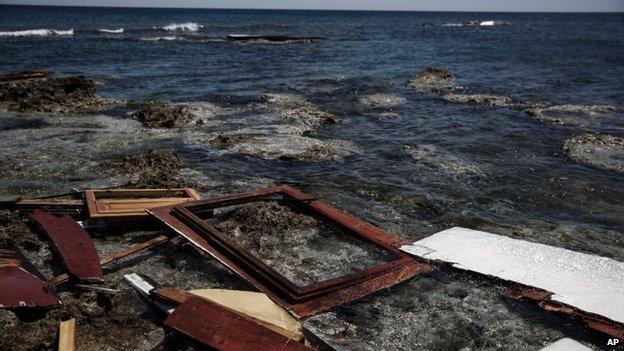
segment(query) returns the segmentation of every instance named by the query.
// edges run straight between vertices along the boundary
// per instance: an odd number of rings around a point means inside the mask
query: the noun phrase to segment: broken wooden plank
[[[124,258],[145,250],[146,250],[166,242],[169,241],[169,237],[165,235],[161,235],[141,243],[132,246],[128,248],[100,259],[100,266],[106,266],[118,261]],[[48,285],[51,287],[67,282],[69,279],[69,275],[65,274],[61,274],[48,281]]]
[[[250,351],[254,350],[279,351],[312,351],[307,346],[277,333],[263,326],[253,322],[230,310],[197,296],[191,296],[176,308],[174,312],[168,316],[164,323],[171,328],[203,344],[219,350],[227,350]]]
[[[607,258],[572,251],[556,247],[514,239],[489,233],[456,227],[438,233],[400,249],[424,259],[445,263],[459,269],[475,272],[499,279],[514,285],[515,297],[524,298],[538,302],[544,309],[577,316],[586,321],[590,327],[599,330],[615,337],[624,338],[624,263]]]
[[[75,338],[76,318],[71,319],[66,321],[61,321],[59,329],[59,336],[58,351],[75,351]]]
[[[253,292],[216,289],[209,289],[190,291],[186,291],[174,288],[165,287],[154,289],[150,294],[157,299],[171,305],[178,305],[184,302],[191,296],[199,296],[243,316],[253,322],[259,324],[293,340],[300,341],[303,339],[301,324],[280,307],[268,298],[265,294]]]
[[[42,276],[34,267],[30,261],[18,251],[12,250],[0,250],[0,308],[42,307],[47,308],[59,305],[60,301],[51,291],[40,277]]]
[[[61,217],[57,217],[44,210],[35,210],[30,216],[38,225],[48,238],[51,246],[68,272],[69,276],[81,283],[103,283],[103,274],[97,252],[89,235],[77,222],[67,215]]]
[[[126,218],[147,217],[146,209],[154,207],[158,207],[177,204],[200,199],[199,195],[194,189],[186,188],[181,189],[118,189],[96,190],[85,190],[85,196],[90,218],[95,219],[119,219]]]

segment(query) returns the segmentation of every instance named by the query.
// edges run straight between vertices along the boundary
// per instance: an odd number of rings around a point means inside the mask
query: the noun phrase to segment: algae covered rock
[[[615,171],[620,173],[624,173],[624,137],[605,134],[583,134],[566,140],[563,149],[568,157],[576,162],[602,169]]]
[[[409,80],[408,85],[414,88],[421,90],[431,90],[449,88],[453,86],[455,79],[454,75],[449,71],[445,69],[433,67],[429,67],[418,73]]]
[[[157,101],[148,103],[135,113],[135,115],[146,127],[153,128],[168,128],[181,127],[187,125],[194,120],[196,116],[191,111],[187,106],[179,105],[175,105],[167,102]]]
[[[474,104],[481,104],[491,106],[508,106],[512,104],[511,98],[504,96],[494,95],[472,94],[446,94],[441,98],[447,101],[455,103]]]

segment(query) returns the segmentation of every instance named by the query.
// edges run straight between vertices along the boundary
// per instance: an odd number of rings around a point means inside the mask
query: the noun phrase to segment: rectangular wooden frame
[[[397,249],[406,241],[349,215],[308,196],[289,186],[280,186],[271,188],[252,191],[238,194],[148,210],[152,214],[177,232],[242,276],[278,303],[299,317],[310,316],[344,303],[360,298],[375,291],[394,285],[419,273],[433,270],[433,265],[416,261],[409,255]],[[260,200],[272,198],[280,194],[289,201],[337,229],[378,247],[393,255],[396,259],[358,272],[320,282],[303,287],[296,285],[252,255],[224,237],[226,236],[197,215],[209,214],[217,208],[248,203]]]
[[[96,219],[149,216],[145,209],[152,207],[157,207],[182,203],[188,201],[199,200],[201,198],[194,189],[186,188],[180,189],[117,189],[85,190],[85,196],[90,218]],[[145,198],[131,199],[123,197],[143,197]],[[107,197],[110,199],[102,199],[102,197]],[[116,209],[109,207],[118,207]]]

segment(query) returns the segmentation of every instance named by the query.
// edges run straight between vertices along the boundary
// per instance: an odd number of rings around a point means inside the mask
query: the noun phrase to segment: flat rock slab
[[[241,351],[250,350],[309,351],[313,350],[304,345],[281,335],[267,328],[246,319],[242,316],[200,297],[192,296],[180,305],[165,321],[166,325],[206,345],[218,350],[237,350]]]
[[[9,250],[0,250],[0,308],[44,307],[51,307],[61,304],[57,298],[51,291],[47,289],[47,284],[40,277],[41,275],[23,255],[17,251]]]
[[[103,273],[100,264],[100,260],[93,243],[87,232],[73,219],[66,215],[59,217],[55,216],[44,210],[35,210],[30,216],[38,225],[46,235],[49,240],[51,246],[59,257],[71,277],[81,283],[98,283],[103,282]]]
[[[409,245],[402,246],[401,250],[425,259],[446,262],[459,269],[480,273],[520,284],[545,290],[552,293],[550,299],[576,308],[582,311],[602,316],[618,323],[624,323],[624,263],[611,259],[577,252],[551,246],[514,239],[484,232],[456,227],[438,233]]]

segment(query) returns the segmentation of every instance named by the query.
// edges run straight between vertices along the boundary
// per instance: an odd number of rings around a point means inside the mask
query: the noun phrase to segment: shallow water
[[[96,167],[102,160],[116,161],[150,148],[173,148],[181,152],[187,167],[182,173],[206,195],[282,183],[289,183],[396,234],[416,241],[453,224],[624,260],[624,174],[574,163],[562,151],[565,140],[580,134],[598,132],[624,136],[624,18],[622,14],[518,14],[172,10],[0,7],[0,37],[0,72],[39,68],[61,73],[80,73],[95,78],[100,96],[142,101],[161,99],[183,102],[201,102],[204,125],[173,129],[147,129],[127,114],[132,108],[120,108],[85,116],[21,115],[0,111],[0,196],[51,194],[77,187],[118,185],[124,181]],[[437,92],[423,92],[406,86],[409,77],[429,65],[451,69],[465,93],[509,96],[515,105],[499,107],[453,103],[442,100]],[[611,105],[619,109],[605,117],[592,117],[590,122],[556,123],[533,118],[517,106],[543,103],[557,105]],[[309,44],[236,44],[224,39],[231,33],[307,35],[328,38]],[[309,106],[342,117],[340,124],[312,125],[282,117],[289,109]],[[259,144],[244,143],[225,148],[210,143],[218,134],[230,132],[255,136]],[[330,150],[320,160],[280,161],[281,151],[295,153],[312,146]],[[477,18],[506,20],[510,26],[482,28],[441,26]],[[44,28],[66,31],[73,29],[73,35],[28,36],[5,33]],[[168,31],[162,27],[175,24],[196,23]],[[122,29],[124,33],[104,33],[97,29]],[[150,40],[163,36],[172,40]],[[269,100],[263,94],[277,94]]]

